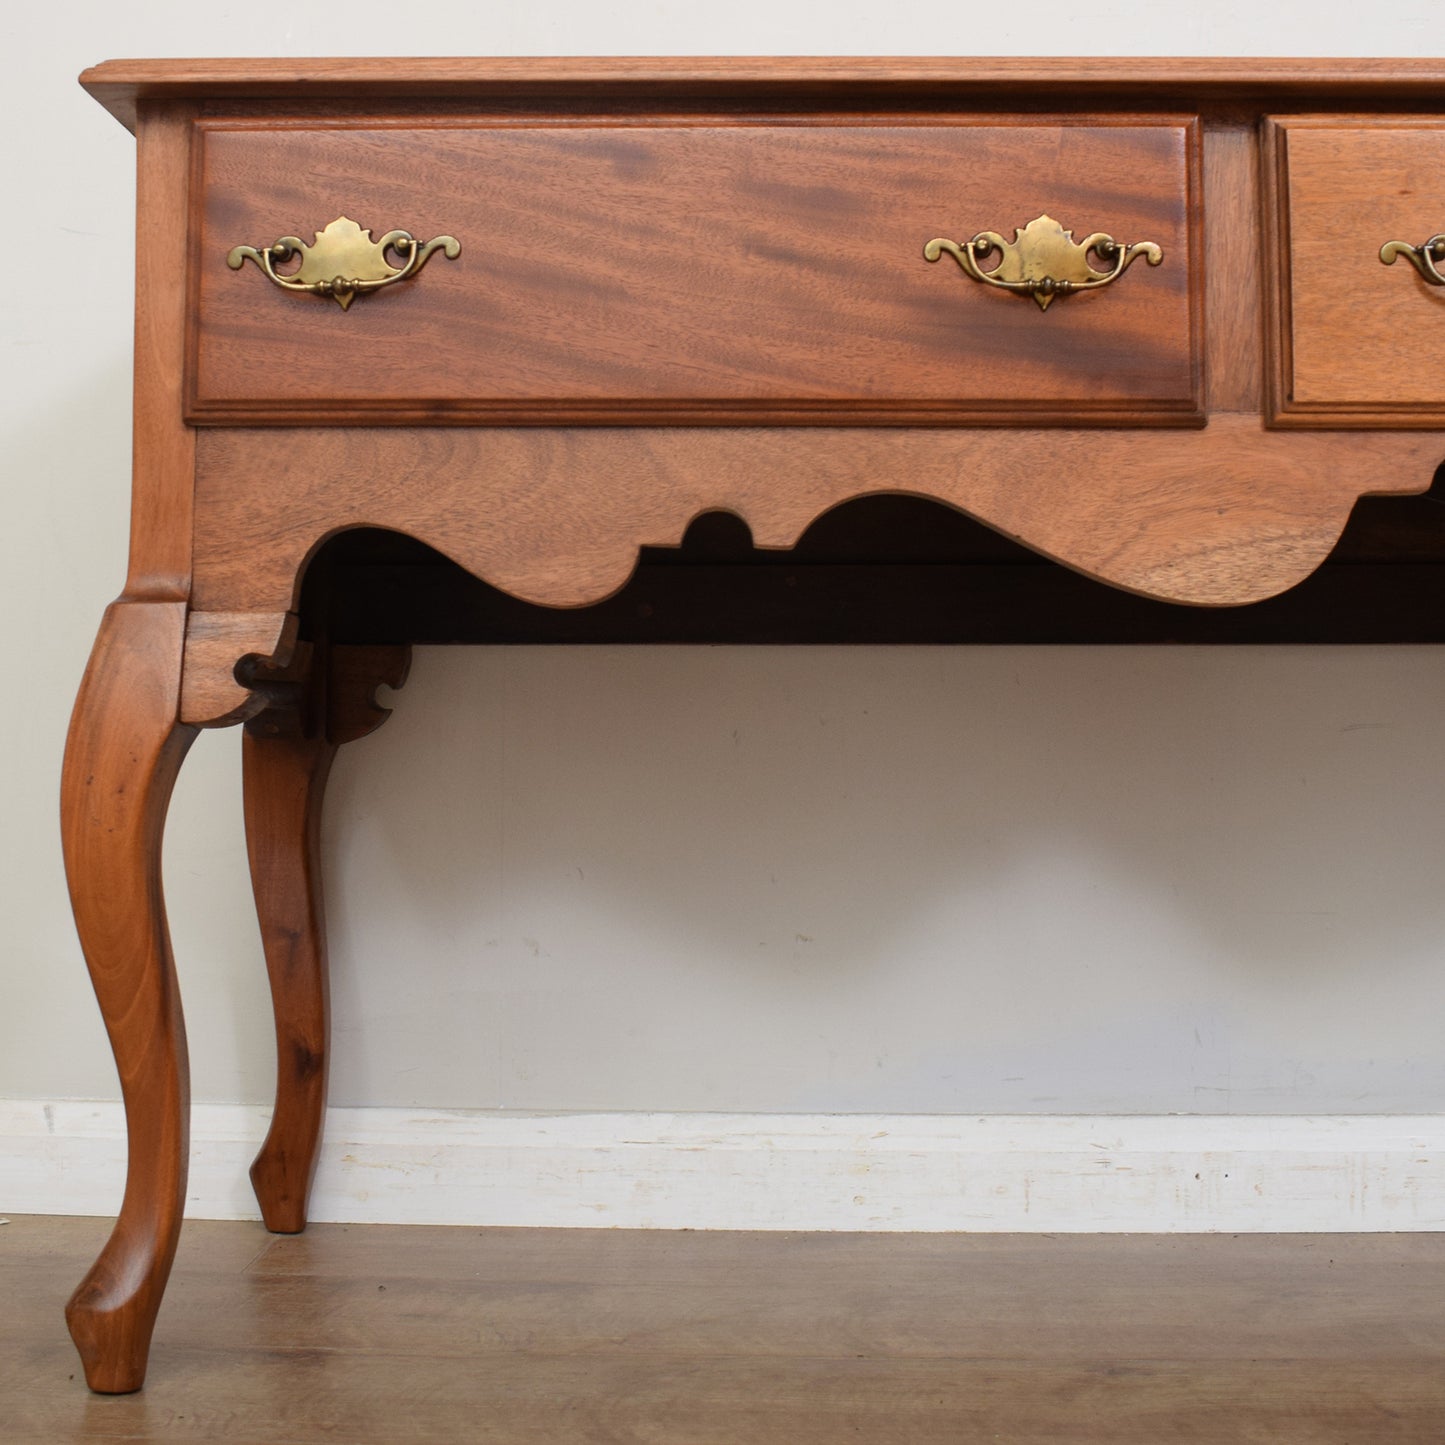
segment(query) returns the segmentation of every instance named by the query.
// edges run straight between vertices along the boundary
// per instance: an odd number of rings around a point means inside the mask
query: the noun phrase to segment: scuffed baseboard
[[[1445,1118],[1430,1116],[1235,1117],[770,1115],[610,1113],[536,1114],[339,1107],[330,1111],[311,1215],[317,1221],[647,1228],[992,1232],[1395,1231],[1445,1229]],[[0,1209],[17,1213],[114,1214],[124,1179],[125,1137],[121,1105],[108,1102],[0,1100]],[[188,1215],[209,1218],[258,1218],[245,1173],[268,1122],[266,1109],[204,1103],[194,1107]]]

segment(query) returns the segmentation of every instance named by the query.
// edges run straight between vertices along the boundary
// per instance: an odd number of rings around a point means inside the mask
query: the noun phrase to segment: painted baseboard
[[[684,1114],[537,1114],[346,1108],[330,1110],[311,1216],[316,1220],[526,1226],[1030,1232],[1321,1231],[1418,1231],[1445,1229],[1445,1118],[1433,1116],[1238,1117],[840,1116]],[[112,1214],[119,1205],[125,1160],[123,1116],[118,1103],[0,1101],[0,1209],[19,1213]],[[193,1112],[189,1215],[210,1218],[258,1218],[245,1171],[267,1124],[266,1110],[240,1105],[198,1105]]]

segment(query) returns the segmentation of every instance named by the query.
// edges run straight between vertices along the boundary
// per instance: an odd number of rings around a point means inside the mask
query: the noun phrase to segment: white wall
[[[1445,896],[1437,862],[1445,852],[1445,666],[1431,649],[1265,650],[426,650],[387,730],[342,754],[327,820],[338,1025],[334,1099],[339,1104],[586,1110],[1418,1113],[1445,1108]],[[6,293],[0,309],[0,428],[6,519],[0,602],[9,621],[3,852],[5,947],[0,962],[0,1099],[115,1098],[116,1082],[67,914],[54,814],[61,738],[95,624],[123,575],[129,456],[132,140],[73,84],[83,65],[110,55],[326,54],[335,47],[334,7],[85,3],[6,6],[1,24]],[[473,0],[355,1],[344,48],[424,53],[1012,53],[1427,54],[1441,46],[1437,5],[1103,5],[1076,20],[1073,0],[1019,7],[790,3],[477,5]],[[186,766],[173,814],[166,870],[199,1099],[260,1103],[270,1085],[269,1023],[240,837],[236,733],[203,735]]]

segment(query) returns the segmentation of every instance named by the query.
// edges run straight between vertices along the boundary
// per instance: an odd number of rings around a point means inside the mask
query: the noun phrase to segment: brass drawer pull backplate
[[[944,252],[951,254],[970,278],[994,287],[1031,296],[1044,311],[1056,297],[1109,285],[1142,255],[1150,266],[1158,266],[1164,257],[1161,248],[1153,242],[1121,243],[1102,231],[1089,234],[1082,242],[1074,242],[1073,233],[1045,214],[1015,230],[1014,240],[1008,243],[998,231],[982,231],[962,245],[941,237],[929,241],[923,249],[926,261],[937,261]],[[1001,258],[995,267],[985,270],[980,263],[996,250]],[[1090,251],[1111,268],[1098,271],[1087,260]]]
[[[308,245],[296,236],[283,236],[267,247],[236,246],[227,255],[227,265],[237,271],[247,259],[253,260],[273,283],[286,290],[330,297],[346,310],[357,295],[414,277],[434,252],[441,249],[449,260],[458,257],[461,243],[447,234],[421,243],[407,230],[391,230],[376,242],[369,231],[342,215],[316,234],[314,245]],[[275,266],[300,256],[299,268],[286,274],[276,271]],[[389,250],[403,262],[393,267],[386,258]]]

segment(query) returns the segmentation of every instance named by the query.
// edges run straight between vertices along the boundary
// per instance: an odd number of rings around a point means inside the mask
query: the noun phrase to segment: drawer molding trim
[[[361,116],[313,122],[206,114],[195,123],[185,420],[193,426],[700,426],[1201,427],[1205,423],[1200,121],[1195,113],[1065,111],[606,117],[458,115]],[[416,233],[458,235],[485,265],[433,268],[424,285],[369,299],[342,331],[327,323],[329,307],[294,305],[275,288],[238,286],[223,260],[291,273],[307,227],[345,207],[347,216],[406,220]],[[1036,299],[1042,308],[1069,290],[1098,290],[1157,245],[1170,261],[1150,284],[1072,302],[1047,321],[978,287],[943,286],[921,250],[963,203],[979,219],[1022,220],[1048,207],[1110,226],[1076,242],[1058,224]],[[1112,253],[1113,236],[1151,238]],[[425,367],[396,367],[399,356],[427,358]],[[987,274],[1008,280],[1009,256]],[[1044,216],[1018,233],[1032,243]],[[287,189],[304,172],[304,193]]]
[[[1351,157],[1351,147],[1384,146],[1393,132],[1401,155],[1443,131],[1438,116],[1338,113],[1266,116],[1262,122],[1262,212],[1265,222],[1263,266],[1266,313],[1266,421],[1272,427],[1329,430],[1445,430],[1445,390],[1417,387],[1415,396],[1391,396],[1394,379],[1405,378],[1407,366],[1421,377],[1436,374],[1436,357],[1420,354],[1436,344],[1436,318],[1414,313],[1411,299],[1428,309],[1428,296],[1404,296],[1410,286],[1423,293],[1432,281],[1408,243],[1393,240],[1390,220],[1373,237],[1348,208],[1362,203],[1355,193],[1340,200],[1340,236],[1331,236],[1328,265],[1319,252],[1324,241],[1316,220],[1321,203],[1321,148],[1337,135],[1335,159]],[[1375,172],[1389,148],[1375,152],[1376,166],[1356,159],[1354,187],[1383,185],[1378,205],[1385,208],[1402,200]],[[1396,254],[1404,254],[1419,275],[1384,276],[1378,263],[1392,264]],[[1426,250],[1445,238],[1444,232],[1423,242]],[[1298,141],[1292,176],[1291,139]],[[1339,171],[1337,164],[1327,170],[1333,184]]]

